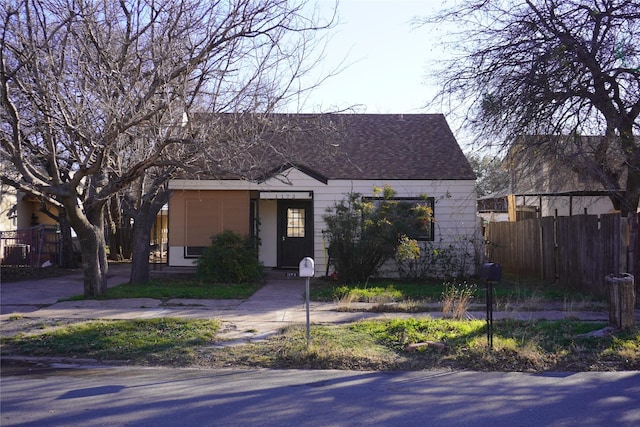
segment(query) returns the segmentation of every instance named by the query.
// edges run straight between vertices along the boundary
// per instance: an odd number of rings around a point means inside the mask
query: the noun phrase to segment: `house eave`
[[[282,174],[286,171],[292,168],[296,169],[310,177],[326,185],[328,184],[329,178],[318,172],[314,170],[303,165],[298,165],[290,163],[286,163],[272,170],[256,181],[259,183],[262,183],[270,179],[275,178],[277,179],[277,176]]]

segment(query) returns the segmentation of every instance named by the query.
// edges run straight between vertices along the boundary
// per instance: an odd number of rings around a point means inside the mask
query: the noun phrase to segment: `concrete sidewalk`
[[[82,294],[82,274],[80,270],[62,277],[7,283],[2,283],[0,298],[1,306],[0,319],[3,323],[19,312],[23,318],[88,319],[125,319],[170,317],[200,319],[218,319],[223,323],[221,338],[234,342],[263,339],[277,332],[280,328],[293,324],[306,323],[306,308],[304,300],[305,279],[288,277],[282,272],[270,272],[265,285],[247,300],[173,299],[165,302],[146,298],[110,300],[56,301],[75,295]],[[346,307],[335,303],[325,303],[311,302],[310,307],[310,321],[315,324],[345,323],[366,319],[413,318],[440,317],[441,313],[435,307],[433,312],[413,313],[378,313],[362,311],[345,311]],[[567,318],[608,322],[606,307],[600,311],[583,311],[569,307],[556,306],[551,310],[523,310],[494,311],[494,319],[545,319],[554,320]],[[108,285],[113,286],[129,281],[129,265],[117,264],[109,268]],[[482,320],[486,318],[485,310],[468,313],[473,318]],[[352,304],[351,308],[367,309],[369,304]],[[636,309],[636,319],[640,314]]]
[[[66,274],[58,276],[39,279],[30,279],[13,282],[5,282],[0,276],[0,315],[15,313],[29,313],[54,304],[61,299],[83,294],[83,271],[79,269],[69,270]],[[125,263],[110,264],[107,276],[108,287],[115,286],[129,281],[130,271],[130,265]]]

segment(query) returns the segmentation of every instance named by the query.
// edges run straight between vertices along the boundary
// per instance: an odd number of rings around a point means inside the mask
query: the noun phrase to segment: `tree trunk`
[[[101,226],[92,226],[90,227],[84,227],[82,231],[78,231],[78,234],[82,256],[82,266],[84,274],[84,296],[90,298],[106,294],[107,290],[107,279],[108,265],[105,240],[103,231]]]
[[[64,211],[59,214],[58,220],[60,227],[62,243],[60,265],[63,268],[75,268],[78,266],[76,260],[74,249],[71,227]]]
[[[627,169],[627,178],[625,200],[621,211],[624,218],[635,213],[637,210],[640,198],[640,161],[638,161],[636,165],[630,165]]]
[[[621,211],[623,217],[636,213],[640,199],[640,148],[637,144],[636,138],[633,133],[634,129],[634,120],[630,118],[623,121],[618,128],[620,135],[620,140],[621,146],[626,157],[626,170],[627,174],[624,201]]]
[[[89,298],[104,295],[107,290],[107,278],[108,266],[104,228],[104,204],[96,204],[90,207],[85,206],[83,211],[76,203],[75,194],[62,199],[69,223],[77,233],[82,259],[82,266],[84,274],[84,296]]]
[[[47,205],[43,203],[40,211],[59,224],[60,228],[60,234],[61,240],[59,249],[60,253],[58,259],[58,265],[63,268],[76,268],[77,264],[74,251],[71,227],[66,214],[66,209],[62,206],[58,206],[57,214],[53,214],[47,207]]]
[[[629,274],[622,274],[618,275],[607,275],[606,282],[609,299],[609,322],[611,326],[620,329],[631,329],[634,325],[634,314],[635,296],[634,277]]]
[[[123,220],[122,215],[122,210],[119,198],[117,194],[110,198],[110,201],[107,205],[107,236],[105,237],[109,244],[109,250],[108,259],[116,261],[122,261],[124,257],[122,251],[122,239],[121,232]]]
[[[170,192],[167,188],[162,188],[158,192],[151,200],[145,198],[136,212],[133,230],[133,245],[130,283],[144,283],[150,280],[150,269],[149,262],[150,252],[151,230],[159,212],[168,200]]]
[[[135,222],[133,233],[133,247],[131,268],[130,283],[140,284],[149,281],[150,275],[149,259],[150,253],[150,232],[152,221],[139,214]]]
[[[131,215],[123,215],[123,220],[119,231],[121,247],[121,251],[123,258],[128,260],[132,258],[132,254],[133,228],[131,224],[132,220]]]

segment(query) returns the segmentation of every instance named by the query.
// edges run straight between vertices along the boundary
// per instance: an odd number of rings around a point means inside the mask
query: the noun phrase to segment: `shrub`
[[[446,244],[442,242],[413,242],[409,240],[402,242],[395,258],[397,268],[400,277],[410,280],[427,279],[444,279],[448,280],[459,279],[465,276],[469,267],[469,259],[474,259],[475,241],[474,237],[458,236],[453,243]]]
[[[410,279],[414,279],[419,278],[419,262],[422,252],[419,242],[405,235],[400,238],[395,257],[396,263],[400,277]]]
[[[196,262],[197,267],[196,275],[199,280],[212,283],[247,283],[256,281],[261,279],[263,270],[258,260],[257,251],[253,240],[231,231],[225,231],[212,238],[212,244],[204,250],[202,254]]]
[[[324,234],[328,241],[331,261],[340,279],[348,283],[357,283],[366,282],[387,261],[395,256],[400,245],[401,251],[411,246],[408,239],[401,245],[405,237],[431,225],[432,213],[429,207],[419,204],[408,204],[394,200],[395,191],[387,185],[384,189],[374,188],[374,199],[364,199],[360,193],[352,193],[329,209],[324,217],[327,227]]]

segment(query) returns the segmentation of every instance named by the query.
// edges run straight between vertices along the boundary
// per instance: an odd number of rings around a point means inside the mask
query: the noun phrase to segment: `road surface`
[[[1,426],[280,426],[582,426],[640,426],[640,372],[556,373],[529,374],[521,373],[424,371],[410,372],[305,371],[299,370],[226,370],[108,367],[87,368],[12,366],[4,364],[1,380]]]

